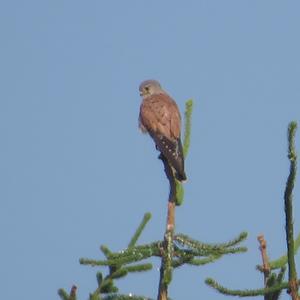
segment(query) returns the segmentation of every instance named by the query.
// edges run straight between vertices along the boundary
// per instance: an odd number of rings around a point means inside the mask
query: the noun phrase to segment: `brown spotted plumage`
[[[158,82],[154,80],[149,80],[142,82],[139,88],[141,96],[144,98],[140,107],[139,122],[139,126],[144,133],[148,133],[153,139],[157,148],[168,161],[170,165],[175,171],[176,178],[180,181],[186,180],[186,177],[184,169],[184,159],[182,145],[180,137],[181,133],[181,117],[176,102],[163,90]]]

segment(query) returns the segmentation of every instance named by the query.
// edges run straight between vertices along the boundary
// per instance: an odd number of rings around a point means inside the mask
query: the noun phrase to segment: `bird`
[[[142,98],[142,102],[140,106],[139,121],[139,127],[143,133],[148,133],[154,141],[157,149],[167,160],[169,165],[172,169],[176,179],[181,182],[185,181],[187,179],[184,167],[184,157],[181,139],[181,116],[178,107],[176,103],[161,86],[157,80],[145,80],[140,84],[139,89],[140,95]]]

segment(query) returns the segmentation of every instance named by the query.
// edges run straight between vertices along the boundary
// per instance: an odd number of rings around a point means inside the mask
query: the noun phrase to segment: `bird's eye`
[[[145,89],[147,91],[149,91],[149,86],[146,86]]]

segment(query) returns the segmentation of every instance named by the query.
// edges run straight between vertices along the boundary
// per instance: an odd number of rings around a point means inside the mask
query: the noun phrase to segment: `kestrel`
[[[141,83],[139,87],[140,94],[142,97],[142,102],[140,107],[139,122],[139,126],[143,133],[147,133],[151,136],[155,143],[156,147],[167,160],[169,164],[175,172],[176,180],[183,181],[187,179],[184,169],[184,160],[182,144],[180,136],[181,136],[181,116],[177,104],[162,88],[159,82],[155,80],[146,80]]]

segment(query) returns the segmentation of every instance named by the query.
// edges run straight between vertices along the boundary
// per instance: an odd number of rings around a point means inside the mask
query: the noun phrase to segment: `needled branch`
[[[293,300],[299,299],[298,292],[298,288],[297,275],[295,261],[294,245],[293,220],[293,208],[292,203],[293,197],[292,192],[294,187],[296,175],[297,167],[297,156],[295,148],[295,135],[297,127],[297,122],[290,122],[288,129],[288,156],[290,163],[290,172],[287,180],[285,192],[284,197],[285,208],[286,220],[286,234],[288,263],[289,269],[289,286],[291,295]]]
[[[151,219],[151,215],[150,213],[146,213],[144,216],[142,221],[137,229],[135,233],[131,239],[131,241],[129,243],[128,248],[134,247],[137,241],[144,229],[146,225],[149,221]]]
[[[267,288],[248,290],[234,290],[226,288],[218,283],[214,280],[208,277],[205,281],[206,284],[217,290],[221,293],[225,295],[229,295],[242,297],[246,297],[253,296],[251,297],[258,296],[262,296],[266,294],[275,293],[282,290],[282,289],[286,289],[290,286],[288,282],[283,282],[275,286]]]
[[[189,150],[190,145],[191,127],[191,119],[193,108],[193,100],[191,99],[187,101],[186,100],[185,108],[185,112],[184,116],[185,116],[184,120],[185,122],[183,140],[183,153],[185,158],[186,158]],[[181,183],[180,182],[176,180],[176,205],[179,206],[183,203],[184,194],[184,190]]]
[[[183,143],[183,150],[184,156],[186,159],[189,149],[190,145],[191,127],[191,119],[193,108],[193,100],[191,99],[187,101],[185,107],[185,129]]]

